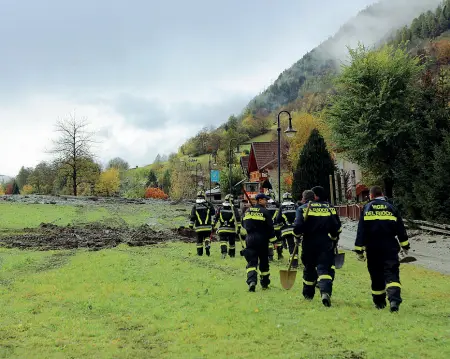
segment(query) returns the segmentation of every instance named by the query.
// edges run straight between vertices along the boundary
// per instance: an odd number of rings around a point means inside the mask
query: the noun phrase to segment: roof
[[[248,175],[248,168],[249,156],[243,156],[240,158],[240,162],[242,170]]]
[[[252,142],[251,146],[248,167],[248,171],[251,172],[263,169],[265,167],[270,163],[277,163],[277,142]]]

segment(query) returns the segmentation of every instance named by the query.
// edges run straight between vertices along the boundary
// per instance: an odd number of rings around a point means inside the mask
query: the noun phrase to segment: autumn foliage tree
[[[168,197],[168,195],[162,190],[158,188],[150,187],[148,189],[147,187],[145,194],[145,198],[162,199],[167,199]]]
[[[103,196],[110,196],[115,194],[119,192],[120,183],[119,170],[113,167],[101,173],[98,181],[96,185],[96,194]]]
[[[22,190],[22,194],[24,195],[28,195],[33,193],[33,186],[32,186],[28,184],[27,184],[23,186]]]

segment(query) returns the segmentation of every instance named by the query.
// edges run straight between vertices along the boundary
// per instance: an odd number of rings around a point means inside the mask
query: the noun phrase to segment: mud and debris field
[[[132,246],[143,246],[156,244],[167,241],[179,241],[190,242],[194,241],[195,233],[187,228],[183,228],[186,224],[190,204],[181,202],[138,200],[60,197],[40,196],[28,196],[26,197],[8,197],[0,200],[0,246],[8,248],[47,250],[86,248],[90,250],[96,250],[115,247],[122,243]]]

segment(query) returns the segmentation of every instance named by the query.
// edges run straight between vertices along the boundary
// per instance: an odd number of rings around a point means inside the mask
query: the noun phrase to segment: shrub
[[[162,199],[167,199],[168,197],[168,195],[164,193],[164,191],[158,188],[154,188],[151,187],[147,188],[145,194],[145,198]]]

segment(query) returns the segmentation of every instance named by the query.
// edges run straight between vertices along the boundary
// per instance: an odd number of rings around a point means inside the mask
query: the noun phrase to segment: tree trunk
[[[392,178],[386,178],[383,180],[384,184],[384,195],[388,198],[393,198],[393,190],[394,180],[393,182]]]
[[[76,196],[77,196],[77,171],[75,167],[73,170],[72,176],[73,184],[73,195]]]

